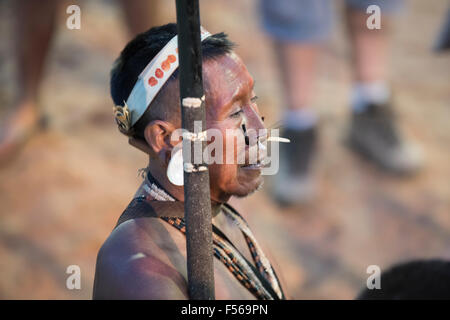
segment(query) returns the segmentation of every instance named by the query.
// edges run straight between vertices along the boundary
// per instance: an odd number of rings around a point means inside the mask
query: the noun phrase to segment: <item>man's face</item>
[[[258,132],[264,128],[255,100],[253,89],[254,82],[243,62],[236,54],[232,53],[220,57],[205,61],[203,65],[203,71],[206,105],[206,123],[207,129],[215,129],[221,132],[220,138],[222,139],[224,161],[220,164],[214,163],[209,166],[210,175],[211,195],[212,199],[219,201],[226,201],[232,195],[243,197],[253,192],[262,184],[261,169],[256,166],[248,166],[249,146],[244,143],[237,143],[238,139],[232,135],[228,134],[232,129],[242,133],[242,123],[248,131]],[[238,163],[238,154],[245,155],[246,163]],[[233,161],[225,161],[226,153],[234,155]]]

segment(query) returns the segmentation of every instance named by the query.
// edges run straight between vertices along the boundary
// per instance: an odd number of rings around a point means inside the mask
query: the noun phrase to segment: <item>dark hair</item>
[[[136,82],[139,75],[146,66],[160,51],[177,33],[177,26],[173,23],[153,28],[138,35],[126,45],[119,57],[115,62],[111,72],[110,89],[111,95],[115,105],[119,105],[123,106]],[[178,71],[175,71],[170,78],[162,88],[143,115],[131,129],[130,131],[124,134],[138,138],[144,138],[143,131],[149,122],[156,119],[163,120],[169,120],[174,116],[179,116],[179,111],[175,110],[174,106],[164,105],[164,97],[165,90],[169,82],[177,78]],[[203,59],[208,59],[224,55],[232,50],[234,46],[225,33],[219,33],[209,37],[202,42],[202,51]]]
[[[413,261],[397,265],[387,271],[382,273],[380,281],[381,289],[365,289],[358,295],[357,299],[371,299],[375,300],[379,299],[388,300],[430,299],[450,299],[450,261],[438,260],[421,260]]]

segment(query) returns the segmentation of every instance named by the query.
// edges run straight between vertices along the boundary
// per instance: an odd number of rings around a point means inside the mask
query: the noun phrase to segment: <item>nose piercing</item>
[[[248,138],[246,127],[244,122],[242,125],[242,129],[244,133],[245,143],[248,147],[249,143],[249,136]]]

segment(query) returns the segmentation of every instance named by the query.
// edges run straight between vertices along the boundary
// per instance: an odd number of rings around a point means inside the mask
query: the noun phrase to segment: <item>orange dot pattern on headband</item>
[[[162,78],[164,74],[164,72],[159,68],[157,68],[155,72],[156,77],[158,78]]]
[[[165,71],[168,71],[170,68],[170,62],[167,60],[166,60],[161,64],[161,68]]]
[[[158,82],[156,78],[152,76],[152,77],[149,78],[148,82],[151,87],[155,86]]]
[[[176,56],[171,54],[171,55],[168,56],[167,61],[170,61],[168,62],[172,63],[176,61]],[[178,48],[177,51],[178,53]]]
[[[175,55],[171,54],[169,55],[168,55],[167,59],[162,62],[160,67],[155,70],[154,76],[151,76],[148,80],[148,84],[152,87],[156,86],[158,83],[158,79],[159,79],[163,78],[165,70],[166,72],[170,70],[170,65],[175,62],[176,62],[177,58]],[[176,51],[178,52],[178,47]]]

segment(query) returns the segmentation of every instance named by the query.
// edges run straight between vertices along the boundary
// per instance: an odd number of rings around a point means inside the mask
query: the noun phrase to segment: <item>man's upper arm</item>
[[[117,241],[117,234],[109,238],[103,246],[98,254],[93,295],[93,299],[147,299],[151,300],[164,299],[187,299],[187,282],[184,276],[170,263],[161,259],[168,254],[157,249],[152,250],[147,247],[143,250],[136,248],[130,249],[128,245],[124,246],[124,241]]]
[[[117,266],[97,266],[96,282],[93,299],[141,299],[158,300],[187,299],[187,288],[185,279],[176,270],[169,266],[165,266],[165,270],[160,269],[163,267],[158,260],[151,257],[147,257],[134,261],[123,267]]]

